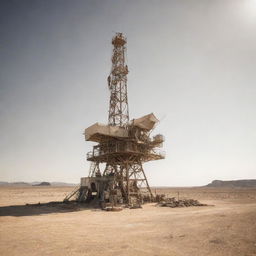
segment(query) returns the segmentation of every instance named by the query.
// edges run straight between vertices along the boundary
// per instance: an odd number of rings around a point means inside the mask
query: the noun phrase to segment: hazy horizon
[[[252,179],[256,178],[256,39],[256,0],[226,0],[126,1],[108,0],[104,1],[32,0],[15,1],[1,1],[0,27],[1,31],[0,50],[0,180],[10,182],[20,181],[31,182],[36,180],[75,183],[79,183],[80,178],[88,174],[90,164],[86,160],[86,153],[92,150],[93,143],[84,141],[83,130],[96,122],[107,123],[109,96],[107,77],[110,71],[112,50],[111,39],[115,32],[123,32],[127,38],[128,73],[128,95],[130,119],[137,118],[152,112],[161,120],[154,132],[163,134],[166,140],[163,147],[167,159],[146,163],[144,167],[150,186],[198,186],[205,185],[216,179],[223,180]]]

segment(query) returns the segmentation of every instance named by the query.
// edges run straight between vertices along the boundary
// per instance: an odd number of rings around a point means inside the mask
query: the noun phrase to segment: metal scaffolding
[[[109,125],[118,126],[124,127],[128,123],[129,119],[128,103],[127,90],[127,80],[128,68],[125,62],[126,43],[126,39],[121,33],[117,33],[115,37],[111,40],[114,47],[113,49],[112,62],[112,67],[110,75],[108,77],[108,85],[110,92],[109,114],[108,123]]]
[[[112,40],[113,47],[112,66],[111,72],[108,78],[108,85],[110,92],[110,99],[108,125],[103,125],[97,123],[87,128],[84,133],[86,141],[92,141],[97,143],[91,152],[87,152],[87,160],[91,162],[89,174],[88,178],[81,178],[81,186],[77,189],[77,193],[73,193],[72,196],[76,194],[79,201],[97,201],[104,205],[109,204],[113,205],[124,204],[130,207],[139,207],[143,202],[153,200],[153,196],[146,177],[142,163],[165,158],[164,154],[160,149],[165,138],[159,134],[153,137],[149,136],[158,122],[157,118],[152,113],[137,119],[129,120],[127,89],[127,80],[128,68],[125,61],[126,39],[122,33],[117,33]],[[101,171],[100,167],[103,163],[105,166]]]

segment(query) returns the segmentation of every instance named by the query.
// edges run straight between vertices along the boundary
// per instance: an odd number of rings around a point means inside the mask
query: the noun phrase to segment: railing
[[[153,152],[151,153],[157,155],[163,158],[165,158],[166,154],[166,152],[162,150],[158,149],[160,148],[156,148],[154,149],[150,152]]]
[[[155,148],[149,151],[145,149],[144,150],[137,148],[138,149],[133,149],[129,147],[124,147],[121,151],[119,147],[108,147],[110,148],[100,150],[100,148],[95,148],[94,150],[87,153],[87,159],[90,159],[94,157],[104,156],[104,155],[112,153],[133,153],[150,154],[157,155],[161,157],[161,158],[165,158],[165,151],[160,150],[159,148]]]

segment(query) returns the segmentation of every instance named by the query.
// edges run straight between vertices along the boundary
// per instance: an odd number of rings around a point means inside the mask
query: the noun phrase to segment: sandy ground
[[[202,207],[174,208],[157,207],[153,204],[144,205],[142,209],[126,209],[120,212],[107,212],[94,209],[62,208],[41,206],[37,207],[28,207],[23,204],[61,200],[67,192],[73,189],[69,187],[25,187],[21,188],[13,187],[0,187],[0,255],[90,255],[94,256],[101,255],[105,256],[120,255],[156,255],[171,255],[202,256],[208,255],[237,256],[247,256],[256,255],[256,189],[223,189],[201,188],[186,188],[158,189],[157,192],[175,196],[190,198],[197,199],[212,206]]]

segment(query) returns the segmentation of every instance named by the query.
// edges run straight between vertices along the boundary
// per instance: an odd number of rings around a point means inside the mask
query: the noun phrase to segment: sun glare
[[[243,1],[244,13],[245,16],[247,21],[251,23],[256,24],[256,0],[246,0],[248,1]]]

